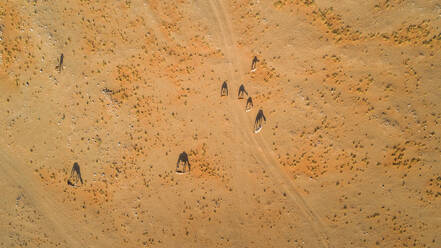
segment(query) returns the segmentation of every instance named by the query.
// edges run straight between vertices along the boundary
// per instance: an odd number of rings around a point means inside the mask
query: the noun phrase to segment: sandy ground
[[[441,128],[441,2],[434,0],[317,0],[245,1],[197,0],[193,1],[125,0],[1,0],[0,5],[0,188],[0,247],[441,247]],[[184,151],[189,155],[192,171],[181,174],[175,172],[178,155]],[[74,162],[78,162],[84,183],[71,186],[67,184]],[[255,108],[245,113],[246,99],[237,99],[237,90],[242,83],[253,100]],[[255,117],[260,108],[267,119],[259,133],[253,133]],[[221,84],[228,83],[229,96],[220,97]],[[257,70],[251,73],[251,60],[258,56]],[[63,52],[64,58],[61,72],[56,67]]]

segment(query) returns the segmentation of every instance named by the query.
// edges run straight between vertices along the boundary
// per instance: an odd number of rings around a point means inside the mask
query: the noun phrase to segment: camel
[[[253,132],[257,133],[261,131],[262,127],[262,122],[265,121],[266,123],[266,118],[263,113],[263,110],[260,109],[257,114],[255,121],[254,127],[255,131]]]
[[[224,81],[221,88],[221,96],[228,96],[228,90],[227,81]]]
[[[253,108],[253,104],[252,97],[250,97],[247,99],[246,108],[245,107],[246,112],[252,111],[250,110]]]
[[[251,72],[252,72],[256,71],[257,67],[256,69],[257,62],[259,62],[259,61],[257,57],[258,56],[254,56],[253,61],[252,59]]]
[[[72,168],[70,177],[67,182],[69,184],[67,185],[75,186],[79,183],[77,182],[81,182],[82,185],[83,183],[83,182],[80,170],[79,164],[76,162],[75,162]]]
[[[191,171],[191,164],[189,162],[187,153],[185,151],[180,154],[177,162],[176,171],[178,173],[185,173],[185,169],[187,165],[188,166],[188,170]],[[180,164],[182,164],[182,170],[179,170]]]
[[[62,53],[59,60],[59,65],[56,66],[56,68],[60,73],[63,67],[64,54]]]
[[[248,94],[246,90],[245,89],[244,85],[242,83],[239,88],[238,95],[238,99],[243,99],[245,93],[248,97]]]

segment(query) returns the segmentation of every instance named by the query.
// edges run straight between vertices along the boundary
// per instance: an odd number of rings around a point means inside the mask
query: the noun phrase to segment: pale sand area
[[[441,127],[441,2],[426,0],[345,0],[241,1],[202,0],[192,1],[127,0],[121,1],[97,0],[34,1],[2,0],[0,4],[0,188],[0,247],[441,247],[441,241]],[[188,153],[192,171],[180,174],[175,173],[177,157],[184,151]],[[74,161],[79,163],[84,184],[73,187],[67,184]],[[253,100],[253,110],[245,112],[246,98],[237,100],[237,90],[242,83]],[[260,108],[267,117],[259,133],[254,132],[254,121]],[[220,97],[221,84],[228,83],[229,96]],[[258,56],[256,71],[250,72],[253,56]],[[62,52],[64,56],[62,71],[56,69]]]

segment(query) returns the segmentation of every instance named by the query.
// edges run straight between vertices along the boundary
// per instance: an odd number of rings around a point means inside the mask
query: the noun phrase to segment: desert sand
[[[267,0],[197,0],[193,1],[125,0],[0,0],[0,7],[0,207],[0,247],[441,247],[441,2],[437,0]],[[176,174],[176,161],[185,150],[192,169]],[[259,133],[254,133],[254,122],[260,109],[266,118]],[[69,181],[74,163],[78,163],[83,183],[78,180]],[[238,88],[243,84],[248,94],[238,100]],[[221,85],[226,80],[229,96],[221,96]],[[247,98],[252,97],[253,109],[245,111]],[[254,72],[251,67],[254,56],[258,58]]]

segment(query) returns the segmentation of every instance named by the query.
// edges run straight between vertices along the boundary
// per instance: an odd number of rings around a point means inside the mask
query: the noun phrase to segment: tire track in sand
[[[229,89],[233,88],[235,76],[234,73],[234,61],[231,56],[233,44],[232,36],[225,35],[228,31],[223,24],[228,21],[222,11],[218,11],[222,6],[216,1],[208,0],[209,8],[214,15],[216,20],[217,26],[220,31],[220,35],[225,53],[225,57],[227,60],[227,69],[229,73],[228,78],[228,85]],[[241,156],[239,156],[235,149],[231,151],[233,158],[228,161],[232,166],[233,172],[233,183],[235,187],[235,190],[239,195],[246,191],[244,188],[252,184],[250,183],[243,183],[247,178],[239,163]],[[241,218],[238,218],[239,230],[244,230],[244,220],[242,218],[246,212],[245,205],[247,204],[244,199],[246,197],[239,197],[233,200],[236,205],[235,209],[239,210]],[[236,121],[237,116],[233,113],[232,114],[234,120],[231,126],[233,136],[232,143],[234,146],[238,141],[238,131],[235,127],[237,120]],[[238,232],[239,238],[238,243],[233,246],[243,246],[242,241],[242,231]],[[231,111],[231,102],[227,99],[227,104],[224,111]]]
[[[288,175],[282,170],[272,154],[273,152],[268,148],[264,139],[261,134],[253,135],[251,129],[243,128],[243,123],[252,123],[252,119],[244,113],[243,109],[240,109],[238,105],[228,102],[229,109],[233,110],[235,125],[235,132],[239,132],[242,139],[253,146],[242,146],[247,148],[248,153],[257,155],[259,162],[266,165],[272,175],[272,179],[276,181],[279,186],[288,193],[287,195],[295,205],[299,208],[303,215],[311,225],[314,232],[318,237],[319,241],[323,247],[331,247],[327,233],[327,228],[323,222],[319,217],[308,205],[294,185]],[[238,78],[240,83],[243,74],[235,55],[237,52],[234,43],[234,39],[232,26],[227,14],[221,2],[214,0],[209,0],[210,6],[216,18],[221,34],[226,52],[226,56],[231,62],[229,65],[230,82],[234,82],[234,69],[239,68],[239,74]]]

